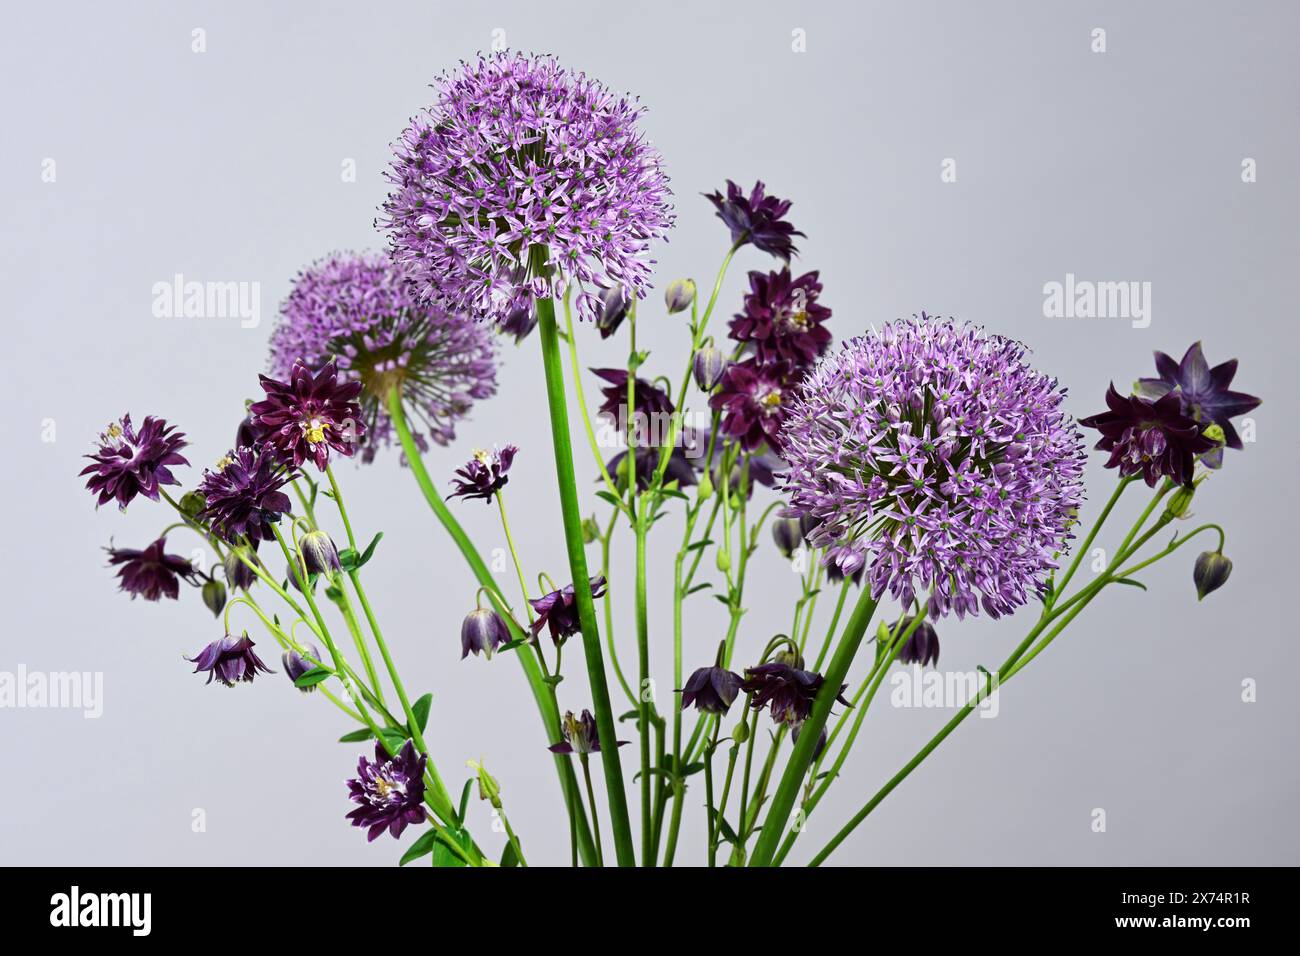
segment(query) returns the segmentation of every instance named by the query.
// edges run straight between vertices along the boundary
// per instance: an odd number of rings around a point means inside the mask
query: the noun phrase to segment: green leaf
[[[395,753],[403,747],[409,736],[406,728],[384,728],[379,732],[387,749],[391,752]]]
[[[339,742],[344,743],[350,743],[373,739],[373,732],[367,728],[360,729],[346,734],[339,738]]]
[[[606,490],[601,490],[596,492],[597,497],[603,500],[617,508],[621,509],[623,506],[622,500]]]
[[[1146,591],[1147,587],[1139,581],[1128,578],[1119,578],[1114,580],[1114,583],[1117,583],[1132,586],[1139,588],[1144,591]]]
[[[715,826],[722,837],[725,841],[734,845],[739,842],[737,835],[728,823],[725,818],[718,810],[711,808],[715,821]]]
[[[418,724],[421,734],[427,726],[433,697],[431,693],[427,693],[411,704],[411,710]],[[412,737],[415,733],[415,728],[410,728]]]
[[[702,590],[713,587],[712,582],[707,582],[707,581],[692,587],[685,592],[684,596],[688,596]]]
[[[428,829],[410,846],[400,859],[399,866],[403,866],[434,851],[437,840],[437,832],[432,829]]]
[[[463,826],[466,818],[467,808],[472,786],[476,779],[472,777],[466,781],[462,791],[457,814],[457,818]]]
[[[343,548],[338,554],[340,565],[344,572],[349,572],[355,570],[358,566],[359,554],[354,548]]]
[[[321,682],[331,676],[331,671],[322,667],[315,667],[298,677],[294,683],[297,688],[310,688]]]
[[[689,552],[699,550],[714,543],[712,539],[704,539],[688,546],[685,551]]]
[[[380,540],[383,538],[383,532],[378,532],[365,549],[360,556],[357,563],[357,567],[363,566],[370,561]]]
[[[455,851],[449,841],[454,838],[462,850],[470,850],[470,841],[468,832],[463,829],[450,829],[446,831],[435,831],[435,844],[433,848],[432,866],[437,867],[466,867],[466,863]]]
[[[501,868],[517,867],[520,863],[514,845],[514,841],[509,841],[506,845],[499,864]]]

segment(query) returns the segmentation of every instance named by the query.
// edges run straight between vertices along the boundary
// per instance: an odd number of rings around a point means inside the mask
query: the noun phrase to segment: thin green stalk
[[[597,803],[593,788],[588,755],[580,752],[579,757],[583,773],[587,797],[590,809],[592,825],[596,843],[595,846],[597,866],[604,867],[603,852],[601,844],[599,816]]]

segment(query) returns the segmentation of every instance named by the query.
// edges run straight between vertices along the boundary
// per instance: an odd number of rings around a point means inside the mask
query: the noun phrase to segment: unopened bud
[[[670,315],[683,311],[691,306],[696,294],[696,283],[690,279],[679,279],[670,282],[665,291],[665,304]]]

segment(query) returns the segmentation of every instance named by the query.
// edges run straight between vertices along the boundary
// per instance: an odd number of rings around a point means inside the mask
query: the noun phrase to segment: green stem
[[[595,836],[596,846],[595,845],[597,866],[604,867],[603,852],[601,845],[599,816],[597,803],[592,782],[588,755],[582,752],[579,756],[584,778],[587,797],[590,809],[592,825]]]

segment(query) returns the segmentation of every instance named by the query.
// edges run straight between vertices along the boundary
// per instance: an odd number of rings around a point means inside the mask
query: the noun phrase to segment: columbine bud
[[[510,640],[509,630],[503,619],[493,609],[480,607],[470,612],[463,621],[461,632],[462,660],[472,652],[476,657],[480,652],[489,660],[497,648]]]
[[[282,653],[282,666],[290,681],[294,683],[305,674],[314,669],[315,665],[295,649],[289,648]],[[309,643],[304,645],[307,656],[317,661],[321,660],[319,649]],[[310,692],[315,689],[315,684],[309,687],[299,688],[304,693]]]
[[[179,506],[181,513],[187,518],[194,520],[202,509],[205,507],[206,501],[204,495],[197,491],[192,491],[187,493],[180,499]]]
[[[328,534],[318,529],[307,533],[299,543],[299,548],[309,573],[324,574],[341,570],[337,548]]]
[[[804,538],[802,522],[797,518],[778,518],[773,521],[772,528],[772,534],[775,544],[786,558],[790,558],[796,550],[802,545]]]
[[[213,612],[214,616],[220,615],[226,604],[227,591],[225,585],[215,579],[210,579],[202,585],[201,593],[203,602]]]
[[[285,578],[295,590],[301,593],[305,593],[305,583],[311,583],[314,592],[314,579],[309,577],[306,582],[303,579],[303,571],[301,565],[295,561],[291,561],[286,565]]]
[[[733,741],[737,744],[744,744],[747,740],[749,736],[749,729],[747,724],[742,720],[736,725],[731,734]]]
[[[696,286],[694,281],[690,279],[679,279],[670,282],[665,291],[665,303],[669,314],[674,314],[689,308],[694,300],[696,293]]]
[[[701,475],[697,489],[697,500],[704,501],[712,497],[715,489],[710,475],[706,472]]]
[[[478,786],[479,799],[488,801],[496,808],[501,809],[500,792],[500,787],[498,782],[486,769],[480,762],[471,760],[467,762],[467,766],[475,772]]]
[[[703,391],[707,392],[712,390],[720,380],[728,365],[728,361],[721,350],[711,345],[706,345],[696,353],[693,365],[693,373],[697,386]]]
[[[728,572],[731,567],[731,561],[729,553],[724,550],[718,550],[715,563],[717,570],[724,573]]]
[[[240,556],[256,565],[261,567],[261,562],[254,551],[244,546],[236,546],[229,551],[224,560],[223,568],[228,583],[233,590],[246,589],[252,585],[257,578],[255,573]]]
[[[581,529],[584,543],[589,544],[600,539],[601,535],[599,526],[594,516],[588,518],[584,518],[581,525]]]
[[[1195,485],[1189,486],[1179,486],[1170,496],[1166,506],[1166,512],[1170,518],[1182,518],[1187,515],[1195,493]]]
[[[602,290],[600,294],[600,305],[597,316],[596,325],[602,339],[611,337],[627,316],[632,301],[621,284],[615,284]]]
[[[1232,562],[1220,552],[1205,552],[1198,556],[1194,568],[1194,580],[1199,600],[1224,585],[1232,572]]]
[[[798,670],[804,670],[804,660],[797,650],[787,645],[781,651],[777,653],[773,659],[776,662]]]

